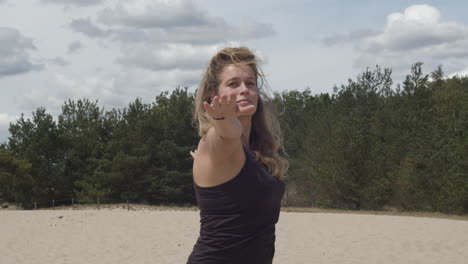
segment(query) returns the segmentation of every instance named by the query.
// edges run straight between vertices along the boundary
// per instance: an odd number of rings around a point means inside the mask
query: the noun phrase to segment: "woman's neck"
[[[250,116],[244,116],[238,118],[242,125],[242,131],[243,129],[242,138],[242,142],[247,148],[251,147],[249,145],[250,134],[251,130],[251,123],[252,117]]]

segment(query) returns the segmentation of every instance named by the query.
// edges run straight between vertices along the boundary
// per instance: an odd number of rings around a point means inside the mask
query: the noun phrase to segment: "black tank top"
[[[201,187],[193,183],[200,214],[200,235],[186,264],[271,264],[275,251],[275,225],[278,221],[280,209],[280,204],[285,188],[284,183],[271,175],[265,165],[255,159],[255,154],[243,146],[246,157],[245,162],[240,172],[232,179],[219,185],[211,187]]]

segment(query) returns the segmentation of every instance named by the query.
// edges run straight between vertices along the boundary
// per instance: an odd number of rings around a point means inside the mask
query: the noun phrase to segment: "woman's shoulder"
[[[209,139],[201,137],[197,150],[193,152],[194,161],[193,166],[193,175],[195,183],[199,186],[204,187],[216,186],[232,179],[241,171],[246,159],[246,155],[242,144],[239,139],[238,147],[229,154],[222,152],[224,151],[222,142],[209,142]],[[219,144],[215,146],[210,146],[210,144]]]
[[[238,155],[243,153],[242,147],[242,143],[240,138],[224,138],[217,135],[214,128],[210,128],[205,136],[202,137],[199,142],[197,148],[197,153],[203,158],[201,159],[206,159],[214,163],[219,164],[231,159],[233,156]]]

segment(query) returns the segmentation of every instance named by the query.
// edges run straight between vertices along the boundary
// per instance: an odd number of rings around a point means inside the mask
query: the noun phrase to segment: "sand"
[[[144,210],[128,211],[123,209],[78,210],[0,211],[0,264],[11,264],[41,263],[48,264],[94,264],[139,263],[166,264],[185,263],[198,235],[199,225],[199,211],[166,211]],[[384,264],[409,263],[413,264],[448,263],[468,264],[468,221],[417,217],[328,213],[308,213],[282,212],[277,227],[277,234],[275,264],[332,263],[380,263]]]

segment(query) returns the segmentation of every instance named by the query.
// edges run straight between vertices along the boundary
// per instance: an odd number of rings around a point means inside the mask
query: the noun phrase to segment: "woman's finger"
[[[211,106],[208,102],[204,101],[206,102],[203,102],[203,105],[204,109],[208,112],[210,109],[211,111]]]
[[[220,98],[217,96],[216,95],[213,99],[212,105],[213,111],[217,112],[218,110],[219,112],[220,106],[220,100],[219,102]]]
[[[226,104],[228,104],[229,96],[230,95],[224,95],[223,98],[223,102]]]
[[[229,96],[229,102],[232,104],[236,103],[236,94],[235,93],[231,93]]]
[[[219,102],[221,106],[225,104],[226,104],[226,100],[224,99],[226,99],[225,95],[223,95],[219,98]]]
[[[213,112],[212,106],[207,102],[203,102],[203,106],[206,112],[211,116]]]

